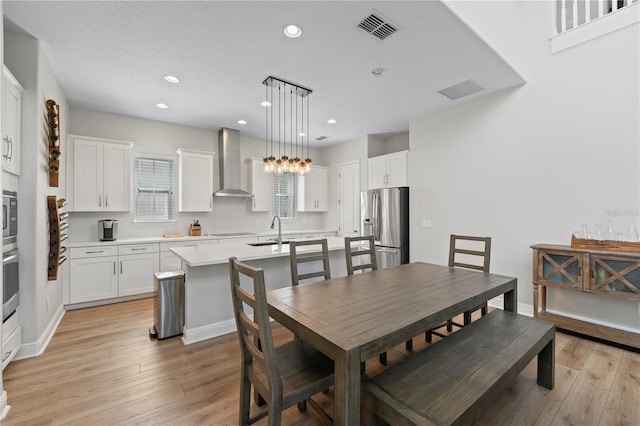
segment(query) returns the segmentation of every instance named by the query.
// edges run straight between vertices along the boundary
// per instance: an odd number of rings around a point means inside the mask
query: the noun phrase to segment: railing
[[[569,30],[585,24],[638,2],[639,0],[557,0],[557,8],[558,14],[557,27],[558,35]]]

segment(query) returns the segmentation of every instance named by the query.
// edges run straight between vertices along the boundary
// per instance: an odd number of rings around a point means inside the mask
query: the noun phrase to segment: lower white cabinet
[[[22,341],[21,328],[19,321],[19,306],[15,311],[2,325],[2,351],[1,366],[3,370],[16,355],[19,350],[20,350]]]
[[[124,296],[128,296],[152,292],[154,284],[154,273],[159,270],[158,244],[135,244],[137,245],[77,247],[70,250],[69,303],[83,303]]]
[[[141,244],[137,245],[118,246],[119,269],[118,286],[118,296],[126,296],[139,294],[153,292],[154,288],[154,273],[159,270],[158,244]]]

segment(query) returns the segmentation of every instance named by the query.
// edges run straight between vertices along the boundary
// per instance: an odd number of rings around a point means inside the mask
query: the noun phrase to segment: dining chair
[[[486,272],[489,273],[491,252],[491,237],[464,236],[452,234],[450,239],[448,267],[458,267]],[[463,324],[455,322],[452,318],[426,332],[424,337],[429,344],[432,340],[432,334],[442,337],[446,337],[446,335],[436,330],[445,326],[448,332],[452,331],[454,326],[461,328],[470,323],[472,313],[480,309],[482,317],[487,314],[487,302],[467,311],[463,315]]]
[[[349,276],[358,271],[364,271],[368,269],[373,271],[378,269],[377,265],[377,261],[375,253],[375,243],[373,235],[369,236],[345,237],[345,255],[346,259],[347,273]],[[385,352],[379,354],[379,360],[383,365],[387,365],[387,353]],[[362,260],[364,256],[368,256],[368,263],[362,263],[367,260]],[[364,242],[368,243],[366,247],[360,244]],[[358,246],[354,247],[351,245],[356,242]],[[364,364],[362,364],[361,369],[364,370]]]
[[[319,239],[299,241],[289,241],[292,285],[295,286],[302,280],[320,277],[327,279],[331,278],[329,258],[328,246],[326,239]],[[305,272],[301,273],[299,268],[303,265],[318,261],[322,262],[322,269],[309,272]],[[310,247],[312,251],[302,250],[298,250],[301,248],[307,248]],[[306,269],[306,267],[301,268]]]
[[[239,424],[243,426],[252,424],[268,415],[268,425],[273,426],[280,425],[283,410],[297,404],[300,410],[305,411],[307,402],[329,423],[333,421],[311,397],[331,387],[334,383],[334,362],[301,339],[295,339],[275,348],[270,325],[263,270],[238,261],[234,256],[229,261],[230,280],[234,314],[242,355]],[[251,385],[266,402],[266,409],[250,417]],[[252,283],[253,294],[241,287],[241,276]]]

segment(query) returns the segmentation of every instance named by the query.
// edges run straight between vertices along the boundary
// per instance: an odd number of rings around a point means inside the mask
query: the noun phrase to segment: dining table
[[[419,262],[413,262],[389,268],[272,290],[267,295],[270,316],[333,360],[335,368],[334,407],[334,423],[338,425],[358,425],[360,421],[360,396],[361,376],[360,363],[389,349],[457,315],[475,308],[493,298],[503,296],[505,310],[517,313],[517,278],[496,274]]]

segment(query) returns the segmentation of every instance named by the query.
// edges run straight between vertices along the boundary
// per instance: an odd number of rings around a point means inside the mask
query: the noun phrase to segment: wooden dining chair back
[[[306,402],[319,411],[322,417],[329,421],[330,419],[310,397],[328,388],[333,385],[333,361],[300,339],[275,347],[270,325],[263,270],[241,262],[232,256],[229,261],[230,278],[234,315],[241,347],[242,357],[239,424],[245,426],[269,415],[269,425],[281,425],[281,411],[296,404],[302,409],[306,408]],[[250,413],[251,385],[267,404],[267,408],[251,418]],[[241,275],[252,281],[253,293],[246,290],[241,286]]]
[[[292,284],[294,286],[298,285],[303,280],[321,277],[324,279],[331,279],[328,245],[326,239],[313,239],[315,240],[293,241],[289,241],[290,253],[290,260]],[[308,271],[313,262],[321,262],[322,268],[318,270]],[[301,272],[302,269],[306,272]]]
[[[373,270],[378,270],[375,249],[374,237],[372,236],[345,237],[345,251],[347,271],[347,275],[353,275],[355,271]],[[360,244],[364,242],[368,243],[366,247],[359,245],[355,247],[351,246],[354,242]],[[363,261],[362,259],[366,257]]]
[[[491,250],[491,237],[464,236],[452,234],[450,238],[448,266],[451,267],[471,269],[488,273],[490,268]],[[425,340],[430,343],[432,340],[432,333],[442,338],[447,336],[437,330],[445,326],[448,332],[453,332],[453,326],[461,328],[470,323],[472,313],[480,309],[482,317],[488,313],[488,307],[487,302],[463,313],[463,323],[459,323],[451,319],[433,328],[425,333]]]
[[[469,269],[479,270],[485,272],[489,272],[491,253],[491,237],[460,236],[451,234],[450,239],[449,257],[448,266],[453,267],[461,267]],[[478,261],[473,261],[474,257]],[[483,247],[478,247],[480,245]]]

